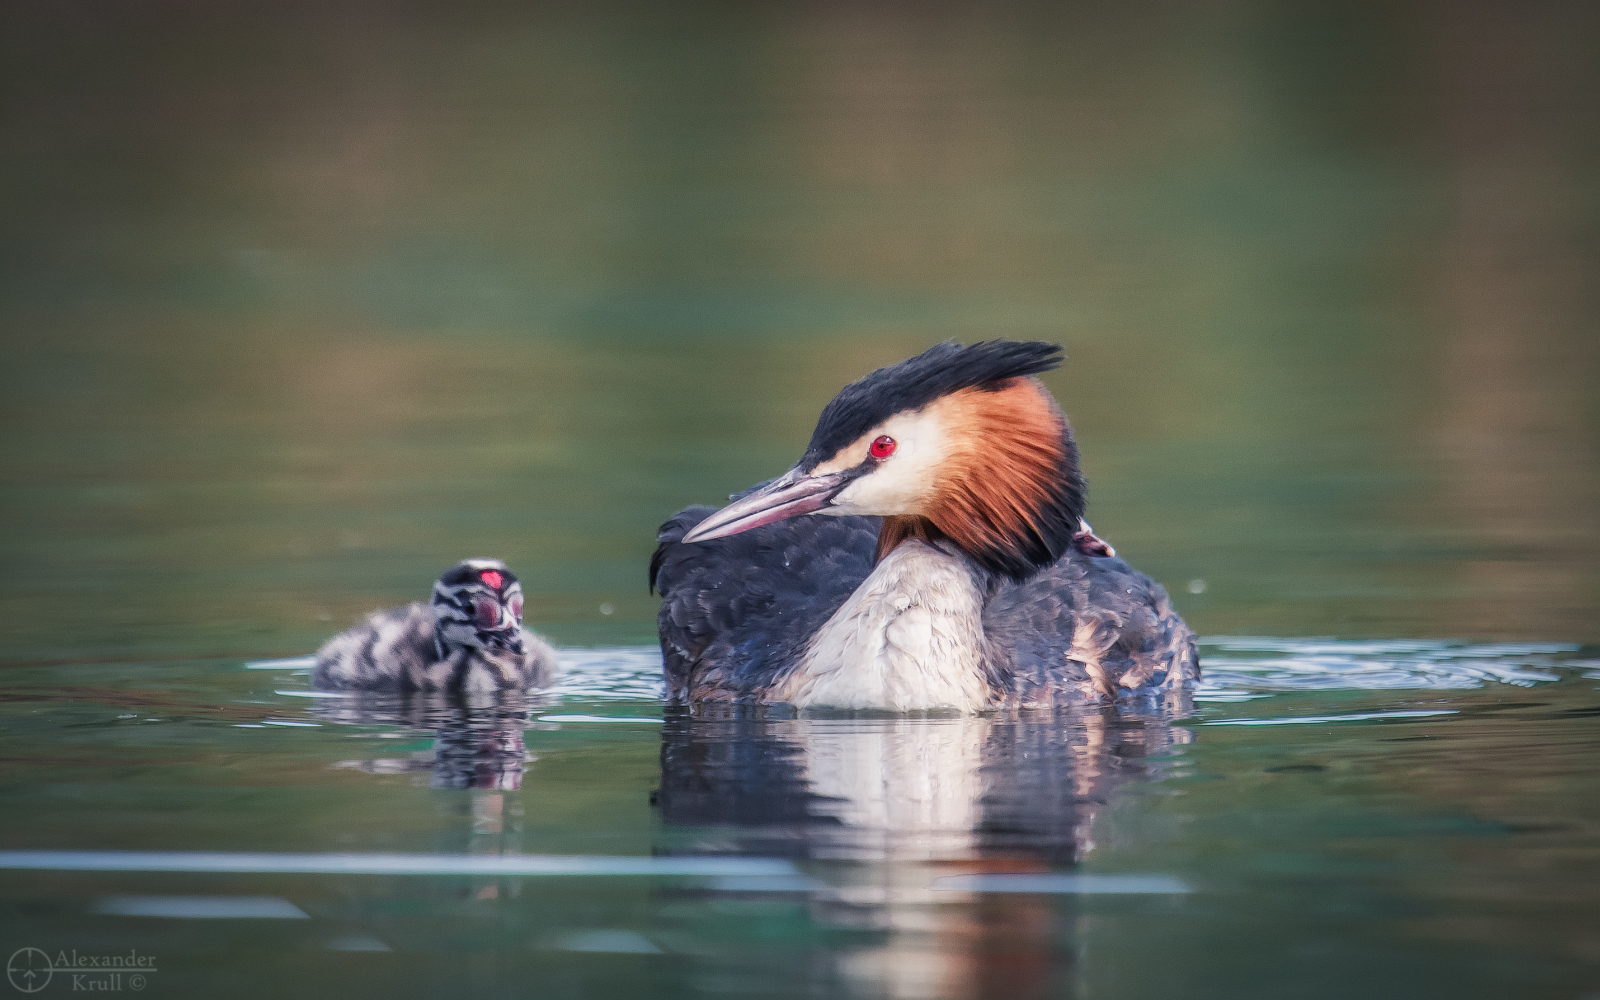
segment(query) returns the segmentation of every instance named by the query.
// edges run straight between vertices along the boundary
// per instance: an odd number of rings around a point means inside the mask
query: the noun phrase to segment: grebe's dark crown
[[[808,447],[798,466],[807,472],[894,414],[918,409],[942,397],[965,388],[997,386],[1010,379],[1051,370],[1063,363],[1062,347],[1050,343],[994,340],[964,346],[952,341],[943,342],[910,359],[883,367],[844,387],[822,411]]]

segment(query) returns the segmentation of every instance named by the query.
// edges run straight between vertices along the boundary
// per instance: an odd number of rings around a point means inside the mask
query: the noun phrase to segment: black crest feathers
[[[1047,343],[994,340],[964,346],[950,340],[907,360],[879,369],[844,387],[822,412],[809,445],[799,465],[808,472],[879,423],[897,413],[920,408],[948,394],[966,388],[998,385],[1009,379],[1037,374],[1057,368],[1063,360],[1061,346]]]

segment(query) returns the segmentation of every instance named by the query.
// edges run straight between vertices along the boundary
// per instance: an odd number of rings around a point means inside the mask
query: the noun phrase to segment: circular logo
[[[12,986],[21,992],[32,993],[40,991],[48,985],[53,974],[53,969],[49,956],[44,952],[34,947],[24,947],[13,953],[7,963],[7,976]]]
[[[146,985],[146,981],[144,975],[134,974],[129,978],[129,985],[132,990],[139,991],[144,989]]]

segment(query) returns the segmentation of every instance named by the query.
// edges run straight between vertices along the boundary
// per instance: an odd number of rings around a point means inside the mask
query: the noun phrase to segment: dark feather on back
[[[1009,690],[1019,703],[1044,707],[1087,700],[1097,688],[1090,665],[1108,680],[1114,698],[1140,693],[1150,697],[1199,677],[1199,659],[1194,635],[1173,608],[1164,588],[1117,557],[1090,556],[1072,547],[1060,560],[1023,582],[1001,581],[993,588],[982,615],[993,666],[1008,678]]]

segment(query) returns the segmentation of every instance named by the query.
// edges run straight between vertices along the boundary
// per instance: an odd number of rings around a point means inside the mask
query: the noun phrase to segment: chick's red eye
[[[878,436],[871,444],[869,450],[872,457],[878,459],[885,459],[893,455],[896,449],[896,441],[888,435]]]

